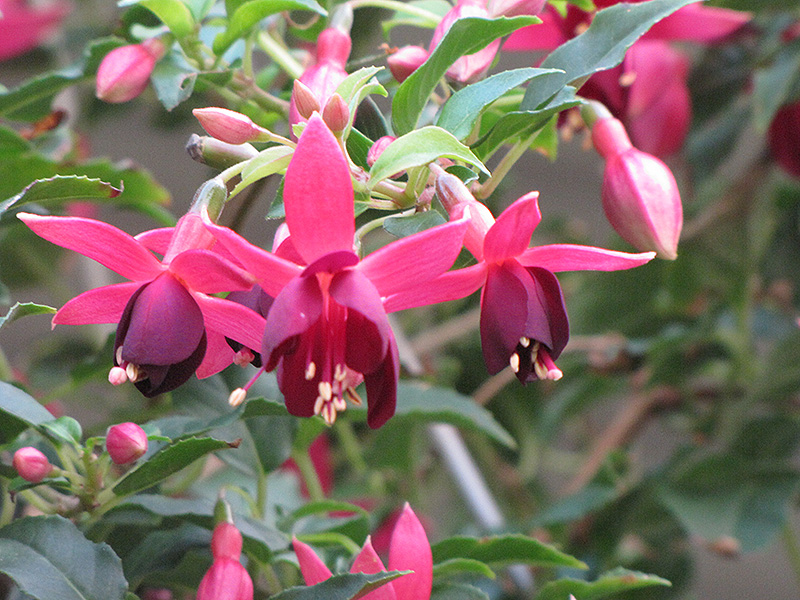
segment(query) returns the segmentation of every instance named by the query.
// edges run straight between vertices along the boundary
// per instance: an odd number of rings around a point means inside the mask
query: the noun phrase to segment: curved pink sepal
[[[392,570],[411,570],[414,572],[392,581],[398,600],[429,600],[432,586],[432,555],[429,541],[422,525],[410,506],[406,504],[394,527],[390,544],[388,567]]]
[[[165,227],[146,231],[136,235],[134,239],[148,249],[161,255],[165,255],[169,247],[175,227]]]
[[[362,573],[371,574],[381,572],[387,570],[374,548],[368,536],[363,547],[357,556],[350,570],[351,573]],[[364,596],[362,600],[396,600],[397,598],[392,582],[389,582]]]
[[[528,248],[533,232],[541,220],[541,214],[538,207],[538,192],[530,192],[520,198],[503,211],[486,234],[483,247],[484,259],[488,262],[501,262],[508,258],[518,256]]]
[[[354,214],[354,196],[349,166],[338,143],[319,115],[315,114],[311,118],[301,136],[286,173],[283,192],[286,220],[296,249],[308,264],[329,253],[341,250],[352,250],[355,229]]]
[[[222,334],[212,330],[207,330],[207,343],[205,355],[201,363],[196,372],[197,377],[201,379],[215,374],[223,370],[233,362],[234,356],[234,352]]]
[[[91,219],[76,217],[42,216],[26,213],[18,213],[18,217],[39,236],[55,244],[80,253],[98,262],[128,279],[137,281],[152,280],[164,270],[161,263],[141,244],[128,234],[117,228],[102,222]]]
[[[195,249],[183,251],[174,258],[170,264],[170,270],[177,275],[192,289],[211,294],[232,291],[245,291],[251,289],[255,281],[254,277],[237,267],[229,261],[210,250]]]
[[[685,6],[657,23],[645,34],[645,38],[654,39],[690,41],[705,43],[715,42],[734,32],[752,19],[752,14],[724,8],[704,6],[698,3]]]
[[[478,290],[485,283],[487,267],[486,263],[482,262],[465,268],[447,272],[432,280],[422,285],[408,288],[397,294],[390,296],[384,300],[384,308],[387,313],[464,298]]]
[[[366,275],[375,286],[383,298],[402,291],[407,288],[429,281],[452,266],[459,254],[468,223],[468,219],[461,219],[428,229],[410,236],[394,241],[364,258],[356,268]]]
[[[240,343],[249,348],[260,348],[266,322],[264,318],[254,311],[240,304],[219,298],[198,293],[193,293],[193,297],[197,302],[203,314],[206,329],[214,330]]]
[[[647,252],[634,254],[587,246],[567,244],[556,244],[529,248],[519,258],[519,262],[526,267],[541,267],[553,272],[588,270],[609,271],[628,269],[645,264],[655,257],[655,252]]]
[[[331,572],[321,559],[317,555],[311,547],[295,538],[293,538],[292,542],[295,553],[297,557],[304,580],[307,586],[312,586],[322,582],[328,579],[332,576]]]
[[[53,326],[60,324],[79,325],[87,324],[116,323],[120,320],[125,307],[132,294],[142,286],[145,282],[127,282],[96,288],[83,293],[71,299],[57,311],[52,320]]]

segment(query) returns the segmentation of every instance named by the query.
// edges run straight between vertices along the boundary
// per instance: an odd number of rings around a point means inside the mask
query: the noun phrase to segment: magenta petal
[[[284,401],[288,411],[291,415],[299,417],[310,417],[315,414],[314,410],[316,399],[319,394],[319,376],[312,379],[306,379],[306,372],[309,361],[320,365],[324,359],[325,349],[322,345],[323,341],[320,334],[321,328],[313,325],[306,333],[292,340],[296,345],[283,354],[273,358],[273,362],[280,359],[280,364],[277,371],[277,378],[279,387],[284,397]],[[268,363],[267,367],[272,368]]]
[[[255,246],[228,228],[219,226],[205,220],[205,225],[214,235],[219,243],[249,272],[256,278],[261,286],[268,295],[275,297],[288,282],[299,275],[302,271],[301,267]]]
[[[98,262],[128,279],[136,281],[145,281],[153,279],[163,272],[163,266],[148,250],[131,236],[115,227],[96,220],[76,217],[41,216],[27,213],[18,213],[18,217],[39,236],[57,245],[73,250]]]
[[[350,570],[351,573],[362,573],[371,574],[381,572],[387,570],[374,548],[368,536],[363,547],[357,556]],[[396,600],[396,596],[392,582],[389,582],[364,596],[362,600]]]
[[[322,312],[323,297],[316,277],[297,277],[287,284],[272,304],[266,323],[265,333],[261,347],[267,370],[273,369],[280,356],[275,355],[276,351],[280,354],[291,350],[284,347],[291,339],[302,334],[311,328],[319,319]]]
[[[468,223],[467,218],[441,225],[395,241],[372,253],[363,259],[357,268],[369,278],[383,298],[430,280],[444,272],[452,266],[461,250],[462,242]]]
[[[147,249],[162,255],[165,255],[169,247],[174,231],[175,227],[166,227],[145,231],[133,237],[135,239]]]
[[[207,341],[206,352],[202,362],[197,369],[196,374],[198,378],[205,378],[215,374],[221,371],[233,363],[234,356],[234,352],[228,344],[224,336],[217,332],[207,330]]]
[[[475,292],[485,283],[487,264],[482,262],[472,266],[444,273],[438,277],[421,285],[406,289],[385,299],[384,306],[387,313],[463,298]]]
[[[393,334],[391,334],[388,351],[379,369],[363,376],[367,394],[368,410],[367,422],[370,428],[375,429],[379,428],[394,415],[397,398],[397,385],[399,378],[399,358],[397,345]]]
[[[518,273],[513,270],[500,265],[490,265],[481,300],[480,328],[482,349],[485,363],[490,374],[497,374],[508,365],[508,361],[525,329],[528,313],[528,304],[527,291]],[[522,271],[521,267],[515,271]]]
[[[531,279],[532,285],[528,283],[528,316],[524,333],[526,337],[538,341],[546,346],[552,359],[558,358],[568,342],[569,336],[569,325],[563,296],[560,285],[554,274],[543,268],[534,267],[526,269]]]
[[[642,265],[655,258],[655,252],[647,252],[635,254],[615,251],[595,247],[567,244],[555,244],[529,248],[518,259],[523,266],[529,267],[536,266],[544,268],[552,272],[587,270],[610,271],[627,269]]]
[[[530,192],[519,199],[508,207],[497,219],[486,235],[483,248],[484,258],[487,262],[499,262],[519,255],[528,248],[532,234],[541,219],[541,214],[538,207],[538,192]]]
[[[292,542],[294,550],[298,560],[302,574],[307,586],[312,586],[328,579],[332,576],[331,572],[310,546],[300,541],[296,538],[293,538]]]
[[[301,136],[286,173],[283,192],[286,218],[294,246],[308,264],[324,255],[339,250],[352,250],[355,229],[354,214],[354,196],[349,166],[338,143],[318,114],[312,116]]]
[[[705,6],[699,3],[685,6],[657,23],[645,34],[646,38],[654,39],[692,41],[703,43],[709,43],[718,41],[735,31],[752,19],[751,13],[716,7]]]
[[[203,249],[184,250],[171,261],[169,269],[184,281],[191,289],[211,294],[229,291],[241,291],[251,289],[255,281],[252,276],[212,251]]]
[[[398,600],[429,600],[432,586],[432,555],[428,538],[422,525],[410,507],[407,503],[395,525],[391,538],[388,563],[389,570],[413,570],[412,574],[406,575],[393,581]]]
[[[92,289],[69,300],[53,317],[53,325],[64,324],[75,325],[105,323],[117,323],[121,316],[132,294],[142,286],[142,282],[126,282]]]
[[[223,299],[197,293],[193,295],[203,314],[205,325],[209,330],[218,332],[225,336],[233,339],[249,348],[260,348],[265,328],[265,319],[253,310],[234,302]]]

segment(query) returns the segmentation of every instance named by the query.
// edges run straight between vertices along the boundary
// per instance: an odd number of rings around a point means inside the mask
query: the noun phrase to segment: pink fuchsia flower
[[[396,522],[391,538],[388,561],[388,570],[408,570],[413,571],[390,582],[364,596],[364,600],[429,600],[432,586],[432,555],[429,542],[423,526],[407,503]],[[331,577],[332,573],[311,547],[294,538],[293,544],[305,582],[310,586],[320,583]],[[362,549],[357,556],[350,570],[351,573],[377,573],[387,570],[368,537]]]
[[[212,565],[203,578],[198,588],[197,600],[252,600],[254,594],[253,583],[249,574],[239,561],[243,542],[241,534],[232,523],[222,522],[216,526],[212,535],[211,550],[214,559]]]
[[[396,343],[381,300],[418,282],[429,281],[449,268],[457,257],[467,223],[463,221],[446,224],[391,243],[361,260],[354,251],[354,195],[349,166],[336,140],[319,115],[313,115],[302,134],[285,176],[283,195],[290,240],[303,265],[257,248],[229,229],[207,224],[222,245],[254,276],[264,291],[275,299],[269,311],[261,352],[267,372],[278,367],[278,382],[290,413],[297,416],[322,415],[330,425],[346,406],[345,396],[358,401],[353,389],[363,377],[366,386],[369,426],[378,428],[394,414],[399,369]]]
[[[134,423],[129,422],[118,424],[110,427],[106,435],[106,449],[114,463],[118,465],[123,465],[131,463],[137,460],[146,453],[148,446],[148,440],[147,435],[141,427]]]
[[[116,48],[106,55],[98,68],[96,79],[96,95],[99,99],[111,103],[122,103],[134,99],[143,92],[147,85],[156,63],[162,58],[166,51],[164,43],[155,37],[138,44],[129,45]]]
[[[387,310],[397,310],[460,298],[482,288],[480,330],[484,360],[489,372],[494,375],[510,364],[522,384],[537,379],[560,379],[561,373],[554,362],[568,342],[569,327],[561,289],[554,272],[574,270],[621,270],[641,265],[652,259],[656,253],[630,254],[586,246],[563,244],[529,247],[531,236],[541,219],[537,191],[526,194],[511,205],[494,221],[490,213],[479,205],[459,179],[447,173],[440,173],[436,183],[437,194],[453,219],[459,219],[469,213],[471,220],[464,246],[480,261],[476,265],[446,273],[427,285],[386,299]]]
[[[22,479],[32,483],[39,483],[47,477],[52,472],[54,468],[45,455],[39,450],[33,447],[24,447],[17,450],[14,454],[12,463],[17,472]]]
[[[55,244],[79,252],[109,268],[131,281],[93,289],[70,300],[54,315],[53,324],[117,323],[113,367],[108,378],[115,385],[130,380],[147,398],[174,389],[186,381],[196,370],[199,377],[208,377],[231,363],[233,352],[224,340],[228,336],[247,346],[259,346],[264,324],[262,317],[245,307],[207,294],[248,289],[253,286],[253,279],[230,261],[210,250],[215,240],[204,228],[199,214],[190,212],[172,230],[156,230],[137,239],[110,225],[91,219],[18,213],[19,218],[38,235]],[[148,249],[149,244],[163,242],[165,237],[169,239],[160,262]]]
[[[621,237],[640,250],[655,250],[660,257],[673,260],[677,257],[677,248],[683,221],[682,205],[677,184],[669,167],[656,157],[633,147],[622,123],[615,118],[600,118],[592,126],[592,140],[597,150],[606,161],[602,192],[603,207],[609,221]]]
[[[27,52],[45,42],[71,10],[69,2],[59,1],[44,3],[30,3],[24,0],[0,0],[0,61],[4,61]]]
[[[263,134],[270,134],[267,130],[254,123],[250,117],[238,112],[218,107],[193,108],[193,114],[207,133],[218,140],[231,144],[237,145],[259,140]]]
[[[783,107],[776,114],[769,128],[767,137],[770,151],[777,164],[786,172],[795,177],[800,177],[800,101]]]

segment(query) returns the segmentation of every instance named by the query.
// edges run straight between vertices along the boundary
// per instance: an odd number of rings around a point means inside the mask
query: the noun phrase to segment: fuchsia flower
[[[34,2],[30,3],[23,0],[0,0],[0,62],[25,53],[43,43],[56,29],[69,12],[71,8],[69,2],[59,1],[44,3]]]
[[[354,196],[349,166],[336,140],[318,115],[313,115],[302,134],[285,176],[283,195],[290,240],[304,266],[253,246],[230,229],[207,224],[220,243],[253,275],[266,294],[274,298],[267,319],[261,354],[267,371],[278,368],[278,382],[290,413],[297,416],[322,415],[330,425],[346,406],[345,396],[359,402],[352,388],[364,379],[368,400],[368,425],[377,429],[394,414],[399,367],[396,343],[381,301],[419,282],[430,281],[450,267],[456,259],[467,224],[465,220],[446,224],[391,243],[361,260],[354,251]]]
[[[252,600],[254,592],[252,579],[247,571],[239,561],[243,543],[242,535],[232,523],[222,522],[216,526],[212,535],[211,549],[214,559],[211,567],[205,574],[198,588],[197,600]]]
[[[630,254],[592,247],[566,244],[528,247],[532,235],[541,218],[538,206],[538,191],[526,194],[506,209],[495,221],[487,209],[476,201],[458,178],[443,172],[436,181],[437,194],[453,220],[469,214],[471,220],[464,246],[480,261],[476,265],[447,273],[417,289],[395,295],[386,300],[387,310],[397,310],[465,297],[482,287],[480,328],[483,354],[488,371],[494,375],[510,364],[521,383],[539,379],[559,379],[562,375],[554,362],[566,345],[570,333],[562,293],[554,272],[573,270],[621,270],[641,265],[652,259],[656,253]]]
[[[630,47],[622,64],[617,67],[593,75],[581,89],[583,96],[602,102],[625,124],[636,146],[645,152],[659,156],[668,156],[681,148],[691,121],[691,104],[687,82],[689,61],[686,55],[670,46],[666,41],[692,41],[705,44],[717,42],[737,30],[750,19],[750,14],[732,10],[693,4],[682,8],[654,25],[641,39]],[[565,18],[552,8],[542,14],[543,23],[527,27],[513,33],[503,47],[507,51],[552,50],[582,32],[590,24],[593,15],[570,5]],[[600,9],[616,4],[619,0],[599,0],[594,3]]]
[[[396,523],[391,537],[388,561],[388,570],[410,570],[414,572],[399,577],[364,596],[362,600],[429,600],[432,586],[432,555],[429,542],[422,525],[410,506],[406,504]],[[293,544],[305,582],[310,586],[315,585],[331,577],[332,573],[324,563],[309,546],[294,538]],[[357,556],[350,570],[351,573],[377,573],[387,570],[368,537],[361,551]]]
[[[252,287],[253,279],[230,261],[210,250],[215,240],[204,228],[199,214],[190,212],[172,230],[154,230],[135,238],[108,224],[87,218],[48,216],[19,213],[19,218],[39,236],[58,245],[79,252],[109,268],[131,281],[93,289],[70,300],[54,315],[53,324],[117,323],[114,360],[115,367],[109,372],[109,380],[116,385],[131,380],[144,395],[149,397],[174,389],[183,383],[196,371],[201,378],[212,375],[231,363],[233,352],[224,340],[228,336],[249,347],[258,347],[265,320],[253,311],[238,304],[206,295],[233,290],[246,290]],[[154,245],[165,253],[161,262],[147,249]],[[166,249],[162,247],[165,238],[169,239]]]

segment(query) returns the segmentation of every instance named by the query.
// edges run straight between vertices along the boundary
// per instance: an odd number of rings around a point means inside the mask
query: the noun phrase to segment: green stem
[[[441,21],[441,16],[437,14],[397,0],[352,0],[348,3],[354,9],[365,7],[369,7],[382,8],[403,13],[423,19],[427,22],[419,24],[433,28]]]
[[[406,203],[405,189],[386,181],[381,181],[373,187],[373,191],[383,195],[391,199],[395,205],[395,208],[402,204]]]
[[[19,492],[19,493],[28,504],[45,514],[53,514],[56,512],[54,507],[33,490],[30,489]]]
[[[352,426],[352,423],[343,421],[335,429],[338,438],[342,448],[349,463],[360,476],[367,472],[368,468],[359,443]]]
[[[13,501],[8,493],[8,487],[6,479],[0,479],[0,528],[1,528],[10,523],[13,519],[15,508],[15,502]]]
[[[359,228],[355,233],[354,238],[358,246],[360,247],[361,241],[366,234],[383,226],[386,219],[396,216],[408,216],[414,214],[415,210],[412,208],[397,214],[388,215],[369,221]]]
[[[325,495],[320,480],[309,455],[307,451],[293,451],[292,456],[299,470],[301,477],[306,485],[309,495],[312,501],[321,501],[325,499]]]
[[[256,494],[256,507],[257,513],[255,517],[260,520],[263,520],[266,514],[268,491],[268,480],[267,476],[263,471],[259,470],[258,476],[256,484],[257,485]]]
[[[789,563],[795,577],[798,588],[800,591],[800,545],[797,540],[790,522],[787,520],[781,530],[782,539]]]
[[[6,356],[1,347],[0,348],[0,381],[12,381],[13,377],[12,369],[10,364],[8,361]]]
[[[491,177],[482,185],[476,190],[475,197],[480,200],[484,200],[490,196],[508,173],[516,162],[523,156],[535,139],[539,131],[513,145],[494,170]]]
[[[270,56],[274,62],[280,66],[291,78],[296,79],[300,77],[304,71],[302,65],[296,60],[291,55],[284,47],[267,32],[263,31],[258,36],[258,43],[262,50]]]

